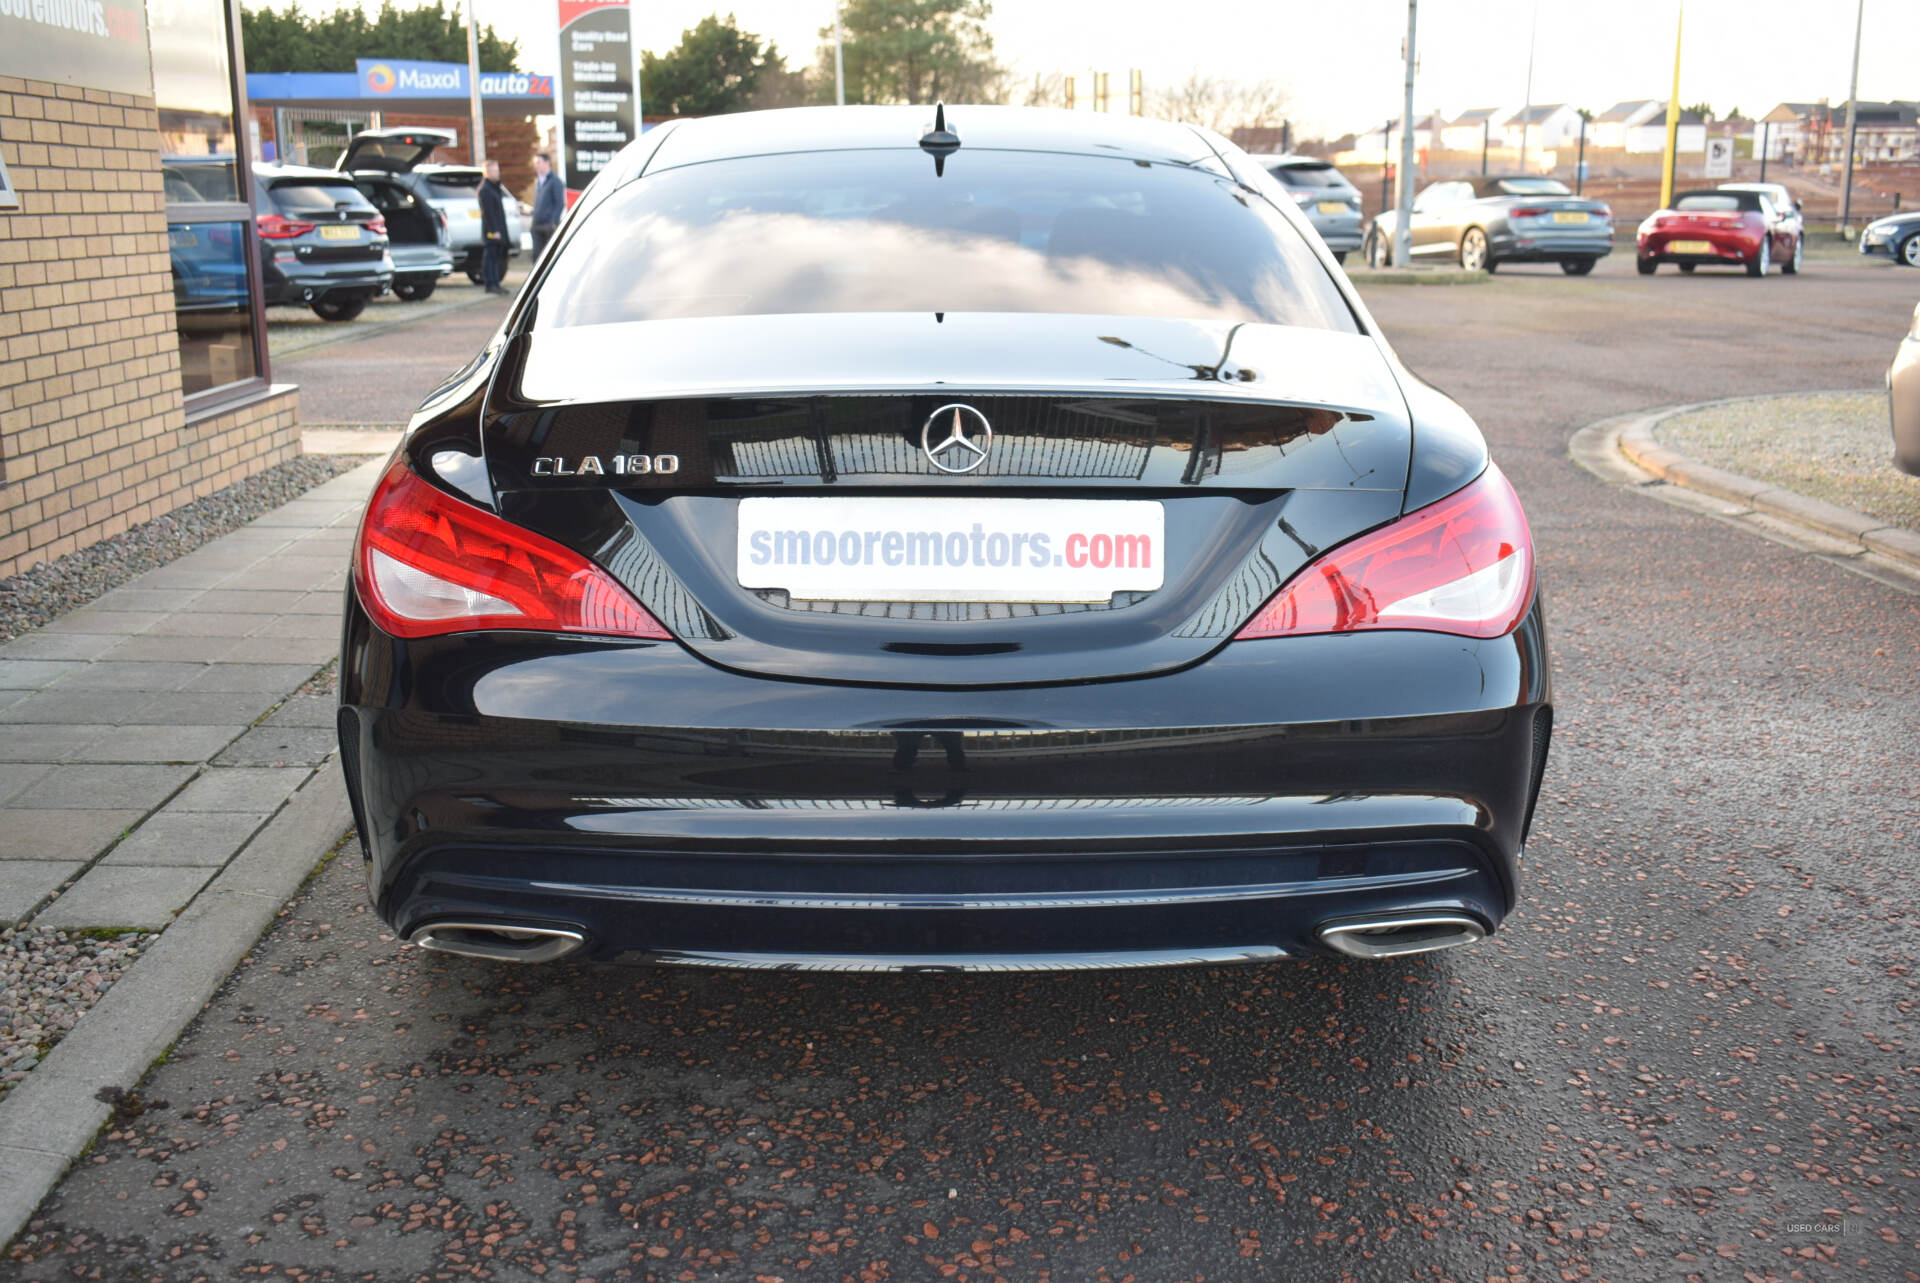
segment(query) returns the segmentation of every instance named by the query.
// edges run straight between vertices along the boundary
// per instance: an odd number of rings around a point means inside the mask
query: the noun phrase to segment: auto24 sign
[[[562,119],[563,155],[562,177],[569,188],[582,189],[638,132],[639,110],[628,0],[558,0],[561,54],[557,108]]]

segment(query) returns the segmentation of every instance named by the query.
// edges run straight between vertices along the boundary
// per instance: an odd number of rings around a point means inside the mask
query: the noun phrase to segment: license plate
[[[738,504],[737,579],[744,588],[783,589],[798,599],[851,601],[1104,602],[1118,591],[1153,591],[1163,586],[1165,553],[1163,504],[1154,501],[979,499],[971,498],[797,497],[744,499]]]
[[[1320,201],[1317,207],[1320,214],[1334,215],[1349,213],[1349,207],[1345,202],[1331,201]]]
[[[471,219],[478,219],[482,217],[481,211],[476,207],[466,209],[466,216]]]
[[[1589,215],[1585,212],[1556,212],[1553,216],[1553,222],[1561,224],[1586,224],[1589,220]]]
[[[319,229],[322,238],[332,240],[357,240],[360,236],[360,230],[358,226],[350,225],[326,225]]]
[[[1666,251],[1671,254],[1699,255],[1715,254],[1714,246],[1709,242],[1692,240],[1670,241]]]

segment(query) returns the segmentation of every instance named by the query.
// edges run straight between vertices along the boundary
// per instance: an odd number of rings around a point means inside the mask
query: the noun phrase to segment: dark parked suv
[[[256,225],[261,244],[262,278],[265,303],[307,305],[326,321],[348,321],[359,315],[369,300],[389,291],[394,276],[386,225],[379,211],[350,179],[337,172],[301,166],[254,165]]]

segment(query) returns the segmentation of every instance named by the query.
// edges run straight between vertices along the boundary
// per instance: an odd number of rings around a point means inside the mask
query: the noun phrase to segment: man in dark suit
[[[491,295],[505,295],[509,293],[502,285],[507,249],[508,225],[505,212],[506,191],[500,182],[500,169],[497,161],[487,161],[485,168],[486,179],[480,186],[477,197],[481,212],[484,243],[483,274],[485,292]]]
[[[532,207],[531,222],[532,246],[534,261],[538,262],[547,244],[565,213],[565,188],[559,177],[552,170],[550,159],[544,152],[536,155],[534,165],[537,177]]]

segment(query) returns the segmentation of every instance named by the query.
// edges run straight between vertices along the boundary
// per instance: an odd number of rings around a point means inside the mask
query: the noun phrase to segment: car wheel
[[[1560,265],[1563,272],[1570,276],[1583,276],[1591,273],[1595,266],[1596,260],[1592,258],[1562,259]]]
[[[353,320],[363,312],[368,301],[362,297],[342,300],[319,299],[312,302],[311,307],[312,311],[324,320],[331,322],[345,322]]]
[[[1782,272],[1786,275],[1796,275],[1800,269],[1803,261],[1804,235],[1800,235],[1795,237],[1792,254],[1789,259],[1782,264]]]
[[[396,282],[392,288],[396,296],[405,301],[424,301],[434,293],[437,282],[433,280],[411,282]]]
[[[1334,251],[1333,255],[1337,263],[1344,264],[1347,255],[1347,251]]]
[[[1747,275],[1754,277],[1764,277],[1770,270],[1772,265],[1770,245],[1770,236],[1763,235],[1760,245],[1755,255],[1746,265]]]
[[[1369,266],[1376,269],[1383,269],[1391,266],[1391,249],[1377,232],[1370,232],[1365,243],[1364,249],[1366,260]]]
[[[1895,248],[1895,261],[1910,267],[1920,268],[1920,231],[1910,235]]]
[[[1690,263],[1682,263],[1678,265],[1680,272],[1687,274],[1692,274],[1695,270],[1698,264]]]
[[[482,271],[474,268],[466,268],[465,274],[471,283],[478,285],[484,284],[484,275]]]
[[[1638,274],[1648,276],[1655,274],[1658,264],[1657,260],[1649,257],[1636,257],[1636,267]],[[1682,265],[1682,270],[1688,270],[1688,265]]]
[[[1470,271],[1482,270],[1491,271],[1493,266],[1485,234],[1481,229],[1474,227],[1466,230],[1462,237],[1458,252],[1460,267]]]

